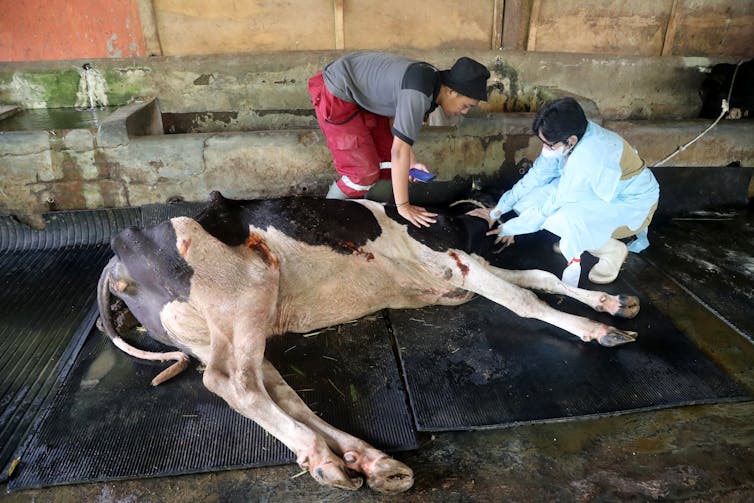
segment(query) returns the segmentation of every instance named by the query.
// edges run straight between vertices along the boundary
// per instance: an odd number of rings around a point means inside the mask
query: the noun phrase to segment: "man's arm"
[[[411,205],[409,200],[408,189],[409,178],[408,174],[411,163],[415,159],[411,145],[407,143],[395,136],[391,148],[391,174],[394,198],[396,206],[400,215],[417,227],[426,226],[436,222],[435,218],[436,214],[428,211],[424,208]]]

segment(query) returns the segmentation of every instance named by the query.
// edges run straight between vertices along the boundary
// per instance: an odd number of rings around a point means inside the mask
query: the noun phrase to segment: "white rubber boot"
[[[621,241],[611,238],[604,246],[597,250],[587,250],[593,255],[599,259],[598,263],[593,267],[589,273],[588,277],[591,282],[597,284],[607,284],[613,282],[617,277],[620,271],[622,265],[626,259],[628,252],[626,245]]]

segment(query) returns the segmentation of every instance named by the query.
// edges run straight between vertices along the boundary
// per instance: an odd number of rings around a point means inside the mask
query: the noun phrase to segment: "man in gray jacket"
[[[331,187],[327,198],[362,198],[380,178],[391,179],[395,203],[401,216],[416,226],[430,226],[436,215],[421,207],[411,205],[408,197],[409,167],[427,172],[427,168],[416,160],[413,145],[428,114],[439,106],[447,116],[466,114],[472,107],[487,99],[487,79],[491,76],[486,67],[471,58],[460,57],[449,70],[440,71],[432,65],[392,54],[373,52],[359,52],[346,55],[332,62],[309,80],[309,90],[321,130],[327,139],[339,177]],[[395,118],[391,129],[389,117]]]

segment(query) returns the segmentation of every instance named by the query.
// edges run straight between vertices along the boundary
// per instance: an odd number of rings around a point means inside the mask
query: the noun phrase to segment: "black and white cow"
[[[320,483],[347,489],[360,488],[363,474],[371,488],[387,493],[404,491],[414,483],[412,470],[359,439],[333,428],[312,412],[264,357],[266,338],[287,332],[303,333],[356,319],[384,308],[417,308],[433,304],[454,305],[466,302],[477,293],[523,316],[540,319],[569,331],[585,342],[594,341],[607,346],[633,341],[636,334],[552,309],[528,289],[570,296],[601,312],[633,318],[639,311],[638,298],[568,287],[552,274],[539,270],[515,271],[493,267],[469,249],[469,236],[484,232],[488,224],[471,216],[439,216],[437,224],[419,230],[402,219],[393,206],[367,201],[347,201],[306,198],[247,201],[227,200],[215,191],[208,207],[195,218],[178,217],[147,229],[128,228],[111,239],[114,256],[103,272],[97,289],[102,328],[118,347],[137,357],[177,362],[153,380],[156,385],[186,368],[190,354],[204,363],[203,383],[236,410],[261,425],[296,454],[298,463]],[[150,353],[134,349],[115,332],[111,307],[111,293],[120,298],[153,338],[179,349],[171,353]],[[483,226],[470,233],[467,224]]]
[[[723,63],[714,65],[710,70],[700,86],[699,95],[702,101],[702,106],[699,114],[700,118],[716,119],[722,113],[722,100],[729,100],[729,111],[727,117],[733,119],[749,118],[754,120],[754,59],[735,64]]]

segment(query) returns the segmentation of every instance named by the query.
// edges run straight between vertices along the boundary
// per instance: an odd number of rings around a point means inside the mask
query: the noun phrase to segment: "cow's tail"
[[[154,361],[175,361],[172,365],[157,375],[150,383],[154,386],[159,385],[177,375],[187,368],[189,363],[189,356],[185,353],[179,351],[165,352],[153,352],[141,350],[132,346],[118,335],[113,325],[110,303],[110,288],[111,272],[118,263],[117,257],[113,257],[104,269],[98,283],[97,298],[102,330],[121,351],[137,358]]]

